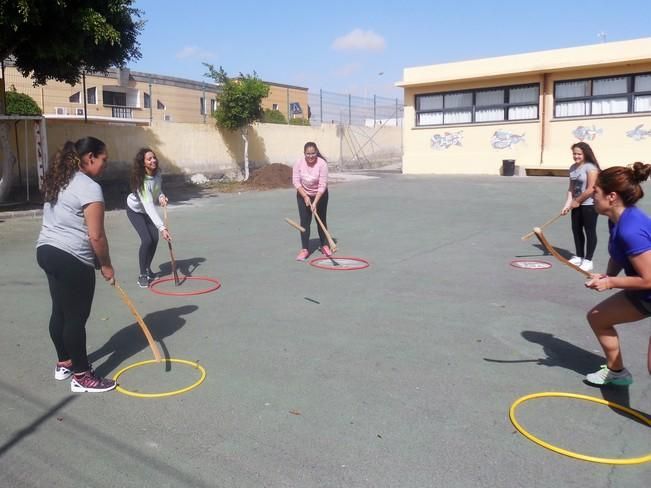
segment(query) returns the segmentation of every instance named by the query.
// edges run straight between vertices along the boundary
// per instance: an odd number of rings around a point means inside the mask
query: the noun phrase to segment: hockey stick
[[[548,221],[543,224],[539,227],[541,230],[555,222],[556,220],[560,218],[564,214],[559,214],[554,217]],[[533,237],[535,233],[533,232],[529,232],[521,237],[522,240],[527,240]]]
[[[579,272],[588,278],[592,278],[592,274],[571,263],[559,253],[556,250],[547,240],[544,235],[542,231],[539,227],[534,227],[533,232],[536,236],[545,249],[563,264]]]
[[[167,241],[170,254],[172,270],[173,273],[175,286],[178,286],[180,281],[177,272],[175,258],[173,252],[171,241]],[[167,206],[163,206],[164,214],[164,224],[168,231],[169,232],[167,212]]]
[[[154,341],[148,328],[139,314],[130,298],[117,282],[117,280],[113,279],[113,285],[122,299],[128,307],[136,319],[137,322],[141,328],[153,353],[154,357],[157,362],[161,361],[160,351]]]

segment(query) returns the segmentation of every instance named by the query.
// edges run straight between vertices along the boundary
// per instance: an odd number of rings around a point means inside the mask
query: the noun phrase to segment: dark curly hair
[[[57,200],[60,192],[65,189],[76,172],[79,171],[83,155],[90,154],[96,156],[106,152],[106,146],[104,142],[94,137],[85,137],[74,142],[68,141],[64,144],[63,148],[57,152],[44,177],[42,190],[44,201],[54,204]]]
[[[596,185],[600,187],[605,193],[610,193],[614,192],[618,194],[626,207],[632,206],[644,196],[644,192],[640,184],[648,179],[651,174],[651,165],[640,162],[636,162],[631,166],[626,167],[620,166],[616,166],[608,168],[600,172],[597,178]]]
[[[144,183],[145,176],[146,172],[145,173],[144,159],[147,152],[156,153],[150,148],[144,147],[139,150],[134,158],[132,168],[130,179],[130,184],[131,190],[135,193],[141,189]],[[160,169],[160,165],[156,169],[156,174]]]

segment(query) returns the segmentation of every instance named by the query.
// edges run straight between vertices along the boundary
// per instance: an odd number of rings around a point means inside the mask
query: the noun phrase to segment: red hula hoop
[[[364,269],[370,266],[370,263],[366,260],[361,258],[353,257],[335,256],[330,257],[318,257],[309,261],[309,264],[317,268],[330,270],[343,271],[348,271]],[[360,266],[352,267],[341,267],[333,265],[324,266],[319,264],[321,262],[331,262],[331,259],[336,261],[337,259],[342,260],[346,259],[355,261],[360,263]]]
[[[208,293],[216,290],[221,287],[221,283],[219,280],[207,277],[199,276],[201,277],[185,276],[182,280],[192,280],[207,281],[214,284],[214,286],[201,290],[189,292],[170,292],[158,290],[157,291],[156,286],[169,281],[174,281],[174,277],[162,278],[153,281],[150,285],[150,290],[155,294],[171,296],[193,296]]]
[[[518,269],[533,270],[544,270],[548,269],[552,267],[551,263],[546,261],[531,259],[519,259],[513,260],[508,264],[513,267]],[[543,267],[530,267],[530,268],[523,266],[519,266],[513,263],[528,263],[526,262],[540,263],[546,265]]]

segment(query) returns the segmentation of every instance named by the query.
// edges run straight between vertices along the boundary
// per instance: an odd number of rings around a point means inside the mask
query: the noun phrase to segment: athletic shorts
[[[651,316],[651,302],[643,299],[639,294],[629,291],[625,291],[625,295],[638,311],[648,317]]]

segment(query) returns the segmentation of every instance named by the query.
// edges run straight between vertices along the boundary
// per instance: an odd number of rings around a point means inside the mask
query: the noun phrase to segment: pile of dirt
[[[271,189],[278,188],[287,188],[292,186],[292,168],[284,164],[274,163],[266,166],[253,172],[250,177],[249,180],[250,185],[257,188]]]

